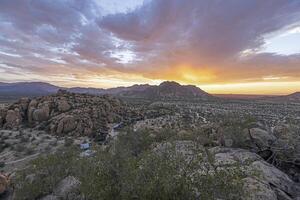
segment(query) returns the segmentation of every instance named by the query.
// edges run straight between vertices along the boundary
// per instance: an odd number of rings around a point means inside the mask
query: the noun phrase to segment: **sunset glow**
[[[1,0],[0,5],[0,82],[33,81],[39,81],[48,82],[56,85],[71,87],[75,86],[107,88],[137,84],[158,84],[165,80],[172,80],[184,84],[193,84],[210,93],[234,94],[286,94],[300,91],[300,2],[295,0],[287,1],[250,1],[246,3],[242,1],[228,1],[224,2],[191,0],[186,1],[174,0],[167,1],[161,0],[132,0],[124,2],[105,0],[97,0],[77,1],[73,0],[53,1],[35,1],[23,0],[18,3],[7,0]]]

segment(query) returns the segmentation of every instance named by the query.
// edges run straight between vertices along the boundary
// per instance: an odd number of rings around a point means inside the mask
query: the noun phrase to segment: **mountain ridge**
[[[212,95],[204,91],[200,88],[194,85],[182,85],[174,81],[163,81],[160,85],[138,84],[126,87],[123,86],[105,89],[104,88],[84,87],[72,87],[70,88],[57,86],[49,83],[43,82],[20,82],[10,83],[0,82],[0,97],[6,97],[4,98],[13,97],[18,98],[23,96],[27,96],[31,97],[47,95],[56,93],[60,89],[66,90],[73,93],[77,93],[99,95],[105,95],[105,94],[131,98],[138,98],[161,99],[171,99],[194,98],[207,99],[215,97],[222,98],[227,98],[216,94]],[[268,95],[258,95],[256,96],[267,100],[284,101],[300,101],[300,92],[294,92],[294,93],[286,95],[272,97],[272,96],[263,98],[263,97]]]

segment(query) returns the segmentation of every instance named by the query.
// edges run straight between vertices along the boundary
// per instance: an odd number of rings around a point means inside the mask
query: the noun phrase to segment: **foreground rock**
[[[80,187],[80,183],[75,177],[71,176],[69,176],[64,179],[60,181],[54,190],[53,193],[42,198],[41,200],[54,200],[65,199],[63,200],[72,199],[82,199],[79,194],[78,189],[79,185]]]
[[[300,182],[300,138],[299,129],[297,126],[287,125],[279,125],[272,128],[272,130],[264,129],[258,127],[246,129],[237,134],[231,134],[231,132],[223,134],[224,139],[223,146],[230,147],[241,148],[249,150],[256,153],[269,163],[275,166],[283,171],[292,177],[295,182]],[[222,138],[222,135],[215,138]],[[217,144],[222,146],[222,143]]]
[[[194,156],[195,148],[202,149],[204,159],[210,159],[212,160],[208,168],[212,168],[212,174],[214,170],[225,169],[230,169],[231,167],[240,166],[240,167],[247,177],[243,179],[244,185],[244,189],[249,196],[241,198],[254,200],[258,199],[265,200],[275,200],[273,199],[287,200],[300,198],[300,185],[292,180],[288,175],[265,161],[258,155],[247,150],[221,147],[214,147],[206,150],[202,147],[197,146],[197,144],[191,141],[177,141],[173,144],[167,143],[158,144],[153,150],[157,152],[164,152],[168,147],[175,146],[176,152],[183,154],[187,159],[191,159]]]

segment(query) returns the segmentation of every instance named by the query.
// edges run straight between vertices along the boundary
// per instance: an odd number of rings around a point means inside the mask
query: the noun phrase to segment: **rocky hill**
[[[57,135],[87,136],[98,137],[105,137],[109,128],[107,124],[116,121],[120,121],[127,111],[124,105],[116,98],[109,96],[95,96],[91,95],[70,93],[60,89],[57,94],[30,99],[28,98],[21,98],[18,102],[13,104],[7,108],[2,108],[0,111],[0,128],[17,130],[23,126],[27,126],[48,131],[49,133]]]
[[[157,86],[149,86],[139,90],[130,90],[126,92],[120,93],[121,96],[126,97],[137,98],[141,98],[154,99],[163,100],[167,99],[168,100],[189,99],[209,99],[213,98],[213,96],[205,92],[199,88],[195,86],[191,85],[180,85],[179,83],[171,81],[166,81]]]

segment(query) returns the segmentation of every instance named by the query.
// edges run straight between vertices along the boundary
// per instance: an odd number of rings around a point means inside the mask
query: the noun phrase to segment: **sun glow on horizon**
[[[197,85],[197,86],[206,91],[213,94],[247,94],[252,95],[250,94],[257,95],[283,95],[290,94],[296,92],[300,90],[300,81],[288,82],[273,82],[269,81],[267,82],[260,82],[238,83],[231,83],[217,84],[201,85]]]

